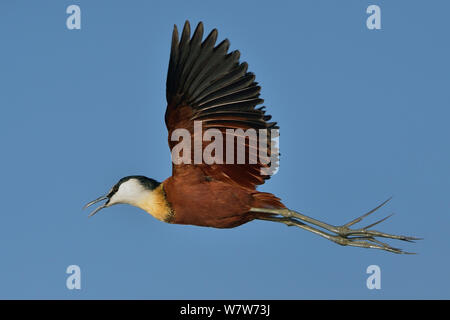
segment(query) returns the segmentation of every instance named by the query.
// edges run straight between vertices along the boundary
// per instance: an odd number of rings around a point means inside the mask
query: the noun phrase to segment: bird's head
[[[160,183],[153,179],[142,176],[128,176],[121,179],[110,189],[108,193],[86,204],[84,208],[90,207],[92,205],[101,201],[106,200],[104,204],[95,209],[89,216],[92,216],[102,209],[117,204],[128,204],[145,209],[145,205],[152,196],[153,191],[160,186]]]

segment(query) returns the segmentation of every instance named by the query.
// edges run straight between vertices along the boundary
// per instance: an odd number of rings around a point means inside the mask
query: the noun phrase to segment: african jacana
[[[388,218],[382,219],[364,228],[354,229],[349,228],[385,204],[388,200],[364,215],[342,226],[334,226],[317,220],[286,208],[274,194],[256,191],[256,186],[263,184],[271,175],[261,170],[271,165],[277,167],[279,158],[275,158],[270,164],[260,159],[255,163],[215,163],[209,164],[196,162],[173,164],[172,176],[161,183],[143,176],[130,176],[122,178],[107,194],[87,204],[86,207],[103,200],[107,201],[92,212],[90,217],[103,208],[118,204],[128,204],[141,208],[159,220],[169,223],[186,224],[219,228],[232,228],[256,219],[272,221],[298,227],[312,232],[341,245],[380,249],[396,253],[406,253],[400,249],[394,248],[378,240],[379,237],[411,241],[419,238],[393,235],[368,229]],[[225,134],[227,129],[277,129],[276,122],[267,122],[272,118],[265,114],[264,107],[255,108],[264,101],[259,98],[261,88],[256,84],[254,74],[247,71],[248,64],[239,62],[240,54],[238,50],[228,53],[229,41],[225,40],[215,46],[218,34],[216,28],[203,40],[203,24],[199,23],[191,38],[190,33],[190,24],[186,20],[180,41],[176,25],[174,26],[166,87],[166,96],[168,104],[165,115],[165,121],[169,135],[169,146],[172,151],[176,143],[171,138],[176,129],[184,129],[193,134],[195,121],[200,121],[205,129],[216,129]],[[246,159],[261,146],[254,147],[246,137],[244,141]],[[202,150],[209,144],[202,140],[200,146]],[[184,155],[191,159],[194,155],[188,151]],[[269,137],[269,147],[271,149],[273,137]]]

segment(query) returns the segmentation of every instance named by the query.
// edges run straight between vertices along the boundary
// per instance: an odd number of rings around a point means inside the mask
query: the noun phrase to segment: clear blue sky
[[[329,298],[333,299],[450,298],[449,250],[450,204],[450,89],[449,1],[229,1],[11,1],[0,1],[0,143],[1,147],[0,186],[0,298],[123,298],[154,299],[187,298],[286,299]],[[86,202],[105,193],[123,175],[142,174],[161,181],[172,174],[163,116],[165,111],[165,82],[173,24],[182,25],[187,18],[194,25],[203,20],[207,31],[218,27],[220,40],[229,37],[232,49],[239,49],[262,86],[262,98],[281,128],[281,169],[261,190],[273,192],[289,207],[334,224],[341,224],[367,211],[392,195],[394,200],[368,221],[395,212],[394,216],[378,228],[387,232],[423,236],[425,240],[416,244],[390,242],[420,254],[406,257],[375,250],[341,247],[308,232],[268,222],[253,222],[235,229],[225,230],[163,224],[136,208],[122,205],[107,209],[90,219],[82,208]],[[381,6],[382,30],[367,30],[365,9],[372,3]],[[82,7],[81,31],[66,29],[66,8],[73,3]],[[82,290],[66,289],[67,265],[79,265],[82,273]],[[366,289],[366,268],[373,263],[381,267],[381,290]]]

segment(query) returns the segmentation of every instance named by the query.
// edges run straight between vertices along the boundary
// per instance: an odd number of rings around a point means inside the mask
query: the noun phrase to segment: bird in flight
[[[169,137],[169,146],[172,152],[172,176],[161,182],[142,176],[128,176],[119,180],[106,195],[88,203],[85,208],[106,199],[106,202],[94,210],[90,216],[102,209],[117,204],[127,204],[141,208],[157,219],[169,223],[221,228],[233,228],[254,220],[264,220],[302,228],[343,246],[349,246],[379,249],[395,253],[408,253],[379,240],[385,238],[412,242],[420,238],[390,234],[370,229],[374,226],[386,220],[389,216],[362,228],[351,227],[382,207],[389,199],[365,214],[345,224],[337,226],[326,223],[287,208],[278,197],[270,193],[257,191],[256,187],[264,183],[278,167],[278,150],[275,143],[278,127],[276,122],[270,122],[271,116],[267,115],[264,107],[256,107],[264,102],[259,97],[261,88],[255,80],[255,75],[248,71],[247,62],[240,62],[240,54],[237,50],[228,52],[230,42],[226,39],[216,45],[218,33],[214,28],[203,41],[204,26],[200,21],[191,37],[190,23],[186,21],[180,39],[176,25],[173,31],[166,87],[167,106],[165,116],[165,121]],[[218,147],[223,140],[221,135],[233,142],[238,139],[238,144],[227,144],[225,152],[227,161],[223,162],[223,152]],[[209,149],[210,157],[202,158]]]

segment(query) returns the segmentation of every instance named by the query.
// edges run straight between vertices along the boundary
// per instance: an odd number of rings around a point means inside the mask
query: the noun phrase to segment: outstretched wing
[[[274,145],[275,137],[272,129],[278,129],[275,122],[268,122],[272,117],[265,114],[265,107],[256,107],[264,102],[259,97],[261,88],[255,80],[255,75],[247,70],[248,66],[246,62],[239,63],[240,54],[238,50],[228,53],[229,43],[227,39],[215,46],[218,34],[217,29],[213,29],[203,42],[203,23],[199,23],[191,37],[190,23],[186,20],[180,40],[177,27],[174,26],[166,87],[166,95],[168,104],[165,116],[165,120],[169,135],[169,146],[171,150],[180,142],[172,140],[172,135],[176,129],[187,129],[191,135],[191,152],[190,156],[191,164],[184,163],[173,165],[173,175],[177,174],[180,168],[187,165],[194,165],[201,168],[205,175],[212,179],[224,181],[253,189],[258,185],[263,184],[278,167],[278,151]],[[233,150],[224,148],[223,163],[206,164],[202,162],[194,164],[194,121],[201,121],[202,130],[215,129],[220,131],[223,135],[223,145],[225,146],[226,134],[232,134],[235,142]],[[238,136],[242,136],[242,130],[248,133],[250,128],[256,133],[267,132],[266,140],[261,140],[262,134],[255,139],[251,134],[240,140],[245,146],[245,163],[238,163],[237,157],[238,149]],[[233,161],[226,161],[226,152],[232,152]],[[203,151],[210,142],[207,141],[200,144]],[[249,159],[255,159],[256,154],[256,162]],[[262,151],[265,146],[266,150]]]

